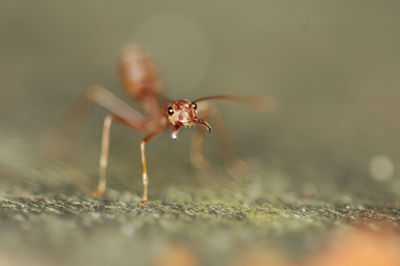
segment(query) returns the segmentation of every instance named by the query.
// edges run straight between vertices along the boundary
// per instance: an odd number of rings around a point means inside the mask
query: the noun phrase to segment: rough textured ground
[[[232,181],[227,178],[214,180],[195,179],[186,184],[173,183],[180,178],[171,178],[169,184],[150,186],[151,196],[150,202],[145,206],[138,206],[140,188],[137,194],[125,190],[117,191],[111,188],[104,198],[99,199],[88,196],[86,192],[78,192],[89,189],[82,186],[60,183],[36,183],[36,187],[21,181],[17,187],[4,184],[0,202],[1,251],[13,263],[24,265],[35,263],[49,265],[117,265],[140,264],[162,265],[163,257],[176,251],[179,260],[187,261],[184,264],[199,263],[205,265],[231,265],[247,250],[262,250],[266,253],[277,254],[288,260],[298,260],[306,258],[320,248],[321,244],[336,230],[350,225],[367,223],[372,229],[374,224],[385,223],[396,227],[400,226],[400,209],[394,205],[374,203],[369,199],[359,200],[349,198],[334,201],[322,200],[315,197],[318,193],[301,195],[287,191],[278,193],[274,190],[279,182],[270,173],[270,179],[255,176],[243,181]],[[62,173],[66,170],[59,165],[53,167],[53,174]]]
[[[144,207],[138,206],[128,193],[122,199],[104,200],[97,200],[85,197],[71,197],[63,196],[52,198],[3,198],[0,203],[1,213],[1,234],[2,250],[8,252],[12,256],[19,256],[24,253],[28,261],[31,256],[34,262],[46,262],[50,264],[74,265],[78,264],[93,265],[125,265],[130,263],[139,264],[152,262],[161,251],[176,242],[193,249],[202,262],[207,265],[217,265],[226,264],[235,258],[235,254],[246,248],[262,247],[267,251],[283,249],[291,257],[304,256],[315,249],[322,240],[326,232],[345,222],[361,223],[363,221],[385,221],[399,226],[400,209],[376,207],[342,205],[344,206],[303,204],[297,205],[267,202],[247,205],[209,201],[177,203],[157,200]]]

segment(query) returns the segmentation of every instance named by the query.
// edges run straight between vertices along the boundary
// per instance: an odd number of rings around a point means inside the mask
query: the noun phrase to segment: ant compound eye
[[[168,107],[168,111],[167,109],[169,115],[171,115],[175,112],[174,111],[172,107]]]
[[[195,111],[197,108],[197,104],[196,103],[192,103],[192,105]]]

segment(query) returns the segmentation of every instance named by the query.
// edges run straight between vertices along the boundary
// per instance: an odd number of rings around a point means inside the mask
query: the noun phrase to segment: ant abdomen
[[[121,53],[119,59],[119,70],[121,83],[127,92],[133,97],[138,100],[159,95],[161,92],[161,83],[158,71],[156,65],[143,48],[137,45],[129,45],[124,48]]]

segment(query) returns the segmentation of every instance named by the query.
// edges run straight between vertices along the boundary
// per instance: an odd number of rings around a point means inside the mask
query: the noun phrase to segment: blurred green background
[[[255,195],[250,202],[267,194],[291,202],[308,198],[318,201],[341,204],[360,203],[391,206],[400,200],[400,178],[399,174],[400,142],[400,89],[400,21],[398,1],[202,1],[2,1],[0,11],[0,117],[1,121],[0,170],[3,195],[20,186],[29,193],[89,191],[96,183],[102,123],[107,112],[98,107],[84,126],[68,159],[55,163],[42,158],[42,142],[57,125],[63,114],[89,85],[100,84],[133,106],[138,107],[121,89],[116,70],[116,55],[125,44],[133,42],[143,45],[159,64],[166,94],[175,99],[186,98],[191,99],[214,94],[267,94],[277,97],[279,107],[272,113],[261,113],[230,103],[218,103],[235,140],[242,158],[255,164],[258,170],[244,184],[253,186]],[[181,190],[198,182],[211,187],[214,180],[228,180],[214,136],[207,136],[206,155],[217,168],[204,179],[197,176],[188,159],[191,137],[191,129],[180,133],[180,141],[174,142],[165,134],[148,145],[150,184],[150,200],[162,200],[172,190]],[[137,195],[141,194],[139,141],[143,135],[121,126],[115,126],[112,130],[110,161],[108,172],[110,189],[117,191],[129,191]]]
[[[2,141],[0,161],[6,169],[11,159],[16,166],[37,155],[38,145],[49,129],[54,128],[62,115],[88,86],[99,83],[131,104],[129,97],[121,90],[116,70],[116,57],[121,47],[130,42],[140,43],[149,50],[159,64],[166,94],[172,98],[196,98],[202,96],[222,93],[243,94],[268,94],[276,96],[279,104],[276,113],[262,114],[228,103],[219,104],[238,144],[240,153],[244,159],[253,159],[266,166],[275,166],[291,176],[296,185],[307,186],[316,192],[326,189],[326,181],[345,195],[360,193],[366,197],[393,202],[400,197],[400,179],[395,171],[399,164],[400,125],[398,118],[400,44],[398,6],[396,1],[375,2],[371,1],[300,2],[280,1],[248,1],[244,2],[220,1],[185,2],[131,1],[109,2],[93,1],[77,2],[23,1],[15,2],[7,1],[2,4],[0,20],[1,38],[0,60]],[[132,171],[139,176],[138,166],[139,154],[137,147],[141,135],[116,125],[112,132],[110,172],[123,168],[119,174],[125,176]],[[190,134],[182,132],[180,142],[171,142],[166,135],[149,145],[150,171],[169,171],[163,164],[180,168],[187,162]],[[80,136],[75,158],[79,161],[88,161],[88,173],[96,174],[102,123],[105,112],[99,108],[89,120]],[[213,137],[208,137],[206,151],[217,163],[220,159]],[[374,161],[383,173],[373,175],[370,168]],[[166,149],[176,154],[173,158]]]

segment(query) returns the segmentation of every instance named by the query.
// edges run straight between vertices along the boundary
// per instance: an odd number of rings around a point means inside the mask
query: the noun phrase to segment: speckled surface
[[[195,179],[196,185],[169,186],[157,189],[159,193],[151,193],[150,203],[143,207],[138,205],[139,195],[127,191],[121,192],[111,189],[103,199],[93,198],[70,187],[69,192],[61,193],[54,189],[31,194],[25,190],[4,192],[0,202],[0,222],[2,230],[1,237],[2,248],[14,256],[23,253],[27,260],[43,263],[69,265],[83,264],[88,265],[126,265],[132,262],[136,264],[152,264],[163,250],[178,242],[191,249],[201,262],[207,265],[229,264],[239,251],[255,247],[283,252],[287,258],[302,258],[315,250],[330,232],[345,225],[384,222],[399,227],[400,211],[398,207],[386,205],[368,204],[355,200],[350,200],[346,203],[321,201],[312,197],[298,197],[292,196],[285,198],[284,194],[271,191],[262,183],[255,181],[240,181],[218,180],[211,185]],[[257,195],[251,195],[258,189]]]

